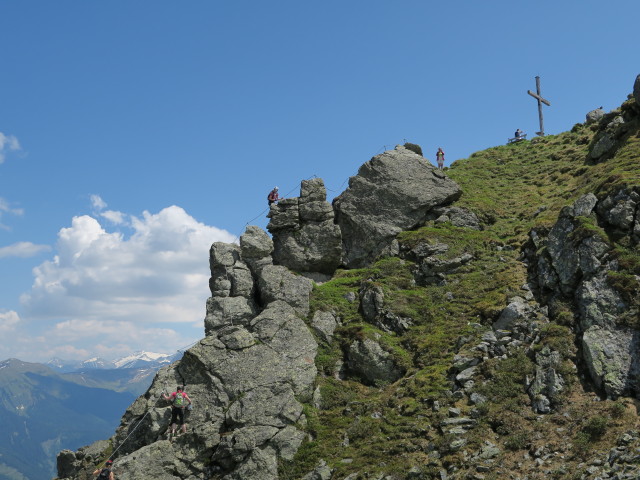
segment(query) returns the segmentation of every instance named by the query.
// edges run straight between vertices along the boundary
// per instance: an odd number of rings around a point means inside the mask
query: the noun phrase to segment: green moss
[[[522,450],[529,447],[531,443],[530,432],[528,431],[521,431],[508,436],[504,441],[504,445],[506,449],[514,451],[517,450]]]
[[[577,223],[576,227],[569,236],[569,239],[576,244],[587,238],[595,238],[607,243],[609,243],[607,235],[604,229],[597,225],[595,218],[590,216],[581,216],[574,219]]]
[[[575,335],[571,329],[566,326],[561,325],[552,322],[543,326],[541,329],[541,341],[536,345],[535,349],[540,350],[546,346],[550,348],[551,350],[559,352],[563,358],[574,358],[576,354]]]
[[[602,437],[606,431],[609,423],[609,419],[605,417],[600,415],[596,415],[588,419],[582,428],[582,432],[586,433],[591,441],[596,440]]]
[[[535,368],[533,362],[520,350],[517,354],[512,357],[503,360],[497,359],[491,359],[482,363],[480,367],[480,371],[487,381],[477,389],[479,392],[491,400],[494,404],[498,405],[506,403],[513,399],[522,400],[522,396],[525,392],[524,387],[526,377],[534,374]],[[528,404],[528,399],[524,401]]]

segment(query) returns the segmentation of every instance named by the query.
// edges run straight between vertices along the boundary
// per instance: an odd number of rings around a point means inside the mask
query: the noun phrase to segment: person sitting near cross
[[[515,132],[515,136],[516,140],[518,140],[522,137],[524,132],[523,132],[518,128]]]

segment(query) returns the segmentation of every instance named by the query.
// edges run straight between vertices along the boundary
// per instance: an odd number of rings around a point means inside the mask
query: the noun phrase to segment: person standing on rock
[[[278,186],[275,186],[273,190],[268,194],[268,203],[270,207],[271,205],[279,200]]]
[[[178,422],[180,424],[182,434],[186,433],[185,414],[185,410],[189,404],[190,406],[192,402],[184,390],[182,386],[177,386],[176,391],[168,395],[164,392],[163,395],[164,399],[171,402],[172,405],[171,422],[170,426],[171,430],[169,439],[175,438]]]
[[[441,171],[444,167],[445,158],[445,154],[441,147],[439,147],[436,156],[438,167]]]
[[[111,469],[113,462],[112,460],[107,460],[105,464],[104,468],[99,468],[94,471],[92,475],[98,475],[97,480],[115,480],[114,474]]]

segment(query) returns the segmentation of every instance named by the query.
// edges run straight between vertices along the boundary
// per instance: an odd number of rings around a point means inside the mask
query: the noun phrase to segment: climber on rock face
[[[268,194],[268,204],[270,205],[277,202],[279,199],[278,186],[275,186],[272,191]]]
[[[175,437],[178,423],[180,424],[182,434],[186,433],[186,425],[184,420],[185,414],[185,409],[193,403],[181,386],[177,386],[176,391],[168,395],[164,392],[162,397],[166,400],[171,402],[172,406],[172,412],[170,428],[171,428],[170,436],[170,440]]]
[[[103,469],[99,468],[94,471],[92,475],[98,475],[97,480],[114,480],[115,478],[113,473],[111,469],[113,462],[112,460],[107,460]]]

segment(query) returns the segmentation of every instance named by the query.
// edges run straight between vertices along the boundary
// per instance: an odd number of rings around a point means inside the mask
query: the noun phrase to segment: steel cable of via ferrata
[[[133,433],[151,411],[151,408],[156,408],[158,401],[162,398],[159,396],[155,401],[152,407],[148,409],[146,413],[143,416],[137,423],[127,436],[112,453],[105,461],[100,468],[103,468],[107,461],[112,459],[115,454]],[[199,342],[201,340],[198,340],[176,350],[176,353],[184,353],[184,351]],[[166,389],[166,382],[165,382],[163,390],[164,392]]]
[[[149,408],[142,418],[139,420],[135,426],[118,446],[105,461],[100,468],[102,468],[106,465],[107,461],[112,459],[120,448],[121,448],[142,422],[151,411],[151,408]],[[156,399],[152,408],[155,408],[157,404],[161,397],[160,396]]]
[[[259,218],[265,214],[270,208],[270,206],[269,206],[264,209],[257,215],[245,223],[244,227],[248,226],[255,220]],[[294,187],[285,194],[285,198],[282,199],[284,199],[289,196],[292,192],[296,190],[298,186]],[[242,233],[239,235],[235,235],[233,240],[232,243],[234,243],[239,239],[242,234]],[[309,180],[313,178],[318,178],[316,174],[313,174],[313,175],[303,180]]]

